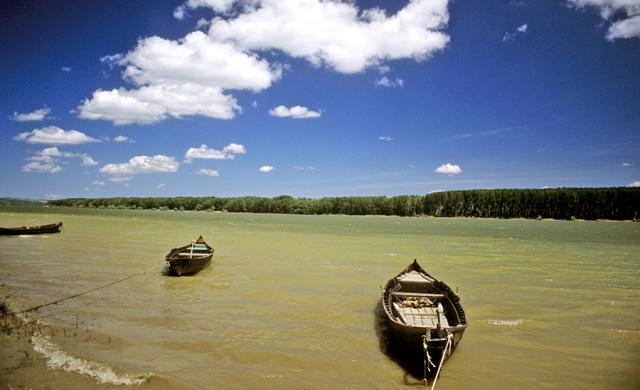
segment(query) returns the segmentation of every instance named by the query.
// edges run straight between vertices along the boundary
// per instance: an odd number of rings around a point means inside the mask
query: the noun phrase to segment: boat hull
[[[421,268],[419,264],[415,261],[395,277],[388,281],[382,294],[382,303],[386,318],[390,328],[395,348],[399,349],[401,354],[405,357],[414,357],[422,360],[425,356],[423,337],[428,334],[427,343],[427,351],[432,362],[436,365],[448,358],[449,354],[444,354],[450,336],[451,339],[451,352],[453,352],[461,340],[467,325],[466,315],[460,303],[460,299],[447,284],[434,278]],[[429,298],[434,300],[430,305],[434,314],[434,321],[428,326],[418,324],[411,321],[407,323],[406,319],[397,311],[401,309],[397,304],[397,299],[402,299],[408,296]],[[427,310],[422,314],[429,315]]]
[[[205,268],[210,264],[213,254],[211,254],[205,257],[187,259],[189,258],[175,259],[168,262],[169,273],[173,275],[181,276],[186,275],[191,275],[196,273]]]
[[[0,235],[27,235],[44,234],[57,233],[61,232],[62,228],[62,222],[58,223],[46,225],[28,227],[1,228],[0,229]]]

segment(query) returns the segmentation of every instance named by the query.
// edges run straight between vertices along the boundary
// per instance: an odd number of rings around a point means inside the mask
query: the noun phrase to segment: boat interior
[[[403,274],[396,278],[396,285],[391,289],[389,298],[394,311],[401,322],[408,326],[432,328],[448,328],[449,324],[445,315],[441,301],[445,298],[444,294],[433,292],[433,284],[434,280],[422,273],[415,271]]]

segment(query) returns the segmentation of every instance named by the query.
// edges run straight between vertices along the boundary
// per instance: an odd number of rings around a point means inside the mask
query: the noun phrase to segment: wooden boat
[[[0,235],[32,235],[37,234],[56,233],[61,232],[63,222],[45,225],[26,227],[27,226],[8,228],[4,228],[0,227]]]
[[[179,276],[193,274],[208,266],[212,258],[214,251],[214,249],[205,242],[202,236],[198,236],[200,237],[188,245],[181,247],[172,249],[166,257],[169,273]]]
[[[415,261],[395,277],[388,281],[382,293],[382,304],[391,329],[394,340],[400,343],[402,350],[408,354],[416,355],[420,354],[424,360],[425,378],[431,373],[436,372],[436,378],[442,364],[459,343],[467,326],[467,320],[458,296],[449,286],[430,275]]]

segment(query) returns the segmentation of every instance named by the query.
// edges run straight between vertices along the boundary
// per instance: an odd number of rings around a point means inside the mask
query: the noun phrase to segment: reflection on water
[[[640,389],[640,224],[617,222],[546,221],[335,216],[311,216],[0,207],[0,226],[36,225],[62,220],[66,229],[60,234],[26,237],[0,237],[0,294],[16,308],[26,308],[85,291],[133,274],[142,273],[121,283],[37,311],[41,325],[56,331],[42,333],[66,355],[112,368],[118,377],[154,373],[140,388],[399,388],[422,384],[423,360],[408,358],[393,346],[380,305],[380,286],[417,257],[423,267],[458,291],[470,322],[466,334],[444,366],[438,388],[469,388]],[[211,265],[191,277],[165,277],[161,272],[168,251],[202,234],[216,250]],[[52,388],[85,388],[98,382],[90,376],[50,369],[44,364],[27,369],[31,378]],[[0,373],[14,379],[12,370]]]

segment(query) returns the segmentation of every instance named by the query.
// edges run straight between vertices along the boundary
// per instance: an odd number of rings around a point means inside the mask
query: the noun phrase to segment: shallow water
[[[49,359],[50,367],[37,373],[44,380],[67,368],[78,381],[107,382],[146,380],[139,388],[151,388],[160,381],[168,388],[401,388],[421,382],[406,373],[403,365],[390,358],[383,322],[377,310],[381,286],[417,257],[425,269],[459,291],[470,325],[456,352],[444,366],[438,389],[480,388],[640,389],[640,223],[610,222],[284,215],[1,207],[0,226],[22,226],[64,221],[64,233],[38,236],[0,237],[0,275],[2,290],[14,308],[25,308],[83,291],[137,273],[142,274],[118,284],[38,311],[37,318],[47,326],[31,342]],[[165,254],[172,248],[186,243],[201,234],[216,250],[211,266],[192,277],[168,277],[161,274]]]

